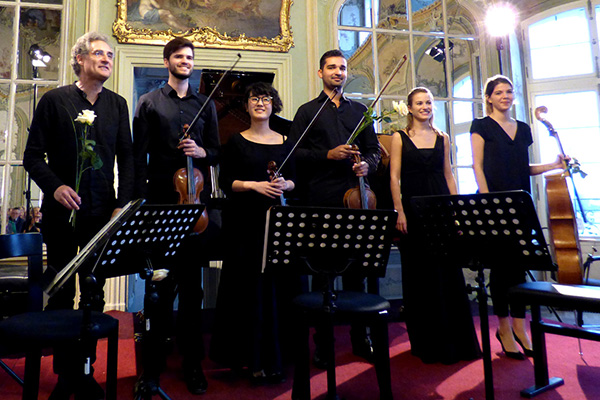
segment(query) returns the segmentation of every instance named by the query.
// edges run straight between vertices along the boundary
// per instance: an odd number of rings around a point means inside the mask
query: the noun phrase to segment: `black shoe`
[[[106,397],[103,389],[94,378],[93,375],[85,375],[79,379],[76,385],[75,394],[75,400],[102,400]]]
[[[534,356],[534,352],[533,349],[527,349],[513,330],[513,335],[515,339],[515,340],[521,347],[525,356],[529,357],[533,357]]]
[[[157,378],[151,378],[145,374],[142,374],[136,382],[134,386],[134,397],[139,398],[146,399],[147,397],[151,397],[157,394],[159,386],[159,382]]]
[[[285,383],[286,381],[285,375],[281,372],[275,372],[267,375],[267,383],[272,384],[278,384]]]
[[[370,363],[374,363],[374,354],[373,350],[372,343],[369,337],[366,337],[361,340],[353,341],[352,351],[355,356],[360,357],[364,359]]]
[[[74,391],[74,382],[68,380],[59,374],[57,383],[51,394],[47,400],[69,400],[71,395]]]
[[[499,331],[497,330],[495,335],[497,339],[500,343],[503,351],[507,357],[512,358],[518,360],[524,360],[525,358],[522,352],[512,352],[506,351],[506,350],[502,341],[500,335]]]
[[[189,368],[184,370],[184,378],[188,391],[193,394],[198,395],[203,394],[207,391],[208,383],[204,375],[203,371],[201,367],[195,367],[193,368]]]

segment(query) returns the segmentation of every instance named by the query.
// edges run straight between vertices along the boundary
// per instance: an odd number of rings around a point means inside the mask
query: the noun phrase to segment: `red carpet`
[[[485,392],[482,361],[464,362],[449,366],[436,364],[427,365],[411,355],[407,334],[403,323],[391,323],[390,328],[390,353],[394,400],[471,399],[485,399]],[[582,341],[585,362],[580,358],[577,339],[547,335],[547,346],[550,376],[563,377],[565,385],[536,397],[540,400],[567,400],[600,399],[600,342]],[[291,398],[291,367],[288,373],[288,382],[276,386],[252,387],[247,381],[207,360],[203,363],[209,383],[209,392],[202,396],[193,396],[188,393],[183,382],[179,359],[175,355],[169,359],[168,370],[161,375],[161,386],[172,399],[239,400],[286,400]],[[338,395],[348,400],[377,400],[378,392],[374,368],[351,354],[348,327],[338,327],[336,333]],[[516,361],[500,355],[500,344],[493,338],[492,348],[495,394],[496,400],[507,400],[520,399],[519,391],[534,384],[532,361]],[[121,321],[119,349],[119,399],[133,399],[133,387],[137,377],[133,339],[132,314],[113,312]],[[57,378],[52,372],[52,356],[42,359],[42,374],[40,386],[40,399],[47,399]],[[0,370],[0,400],[20,400],[21,389],[4,371]],[[311,386],[313,399],[324,399],[326,391],[325,372],[312,368]],[[105,343],[101,342],[98,347],[98,360],[95,365],[95,376],[102,385],[105,380]],[[21,375],[23,370],[23,359],[4,360]],[[491,326],[491,332],[495,332],[495,326]],[[480,322],[476,316],[476,327]]]

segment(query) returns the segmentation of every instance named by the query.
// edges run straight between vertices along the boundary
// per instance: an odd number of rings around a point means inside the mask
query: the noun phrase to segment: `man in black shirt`
[[[358,185],[358,177],[365,177],[376,170],[380,157],[378,140],[372,125],[366,126],[354,141],[360,151],[353,150],[346,142],[359,123],[367,107],[360,103],[347,98],[342,91],[347,78],[347,61],[340,50],[330,50],[321,56],[318,74],[323,83],[323,90],[318,97],[300,107],[295,115],[290,132],[290,140],[297,142],[304,131],[328,97],[332,97],[334,89],[338,90],[330,104],[326,105],[312,127],[298,144],[296,155],[298,182],[297,193],[308,206],[343,207],[343,198],[346,191]],[[351,334],[354,354],[369,358],[372,351],[365,327],[352,326]],[[364,291],[364,277],[351,275],[343,278],[345,290]],[[320,356],[319,343],[316,339],[315,365],[325,366]],[[323,283],[313,277],[313,290]],[[355,155],[361,155],[362,161],[358,164],[354,160]]]
[[[44,219],[43,239],[47,246],[48,265],[58,271],[65,267],[83,246],[108,222],[111,217],[133,197],[133,164],[131,134],[126,99],[103,87],[103,83],[109,78],[112,72],[114,54],[106,36],[93,32],[80,37],[73,47],[71,64],[78,79],[74,84],[51,90],[42,97],[37,106],[31,126],[23,161],[24,167],[44,193],[42,208]],[[88,399],[103,398],[103,392],[91,375],[85,375],[85,379],[80,379],[79,371],[72,371],[71,359],[59,357],[59,352],[55,353],[54,368],[59,375],[59,381],[50,399],[67,399],[74,389],[76,398]],[[76,176],[81,164],[86,168],[90,165],[80,157],[81,145],[80,138],[85,124],[74,120],[85,110],[94,112],[96,117],[88,128],[88,138],[95,141],[94,151],[103,163],[100,169],[87,168],[78,182]],[[75,281],[72,277],[48,302],[47,309],[69,309],[74,307]],[[99,279],[94,310],[103,311],[103,280]],[[118,167],[118,197],[115,193],[114,165],[116,159]],[[71,217],[73,212],[76,217],[74,225]],[[66,354],[74,353],[71,348]]]
[[[177,204],[178,195],[173,186],[173,177],[177,170],[186,166],[187,157],[192,157],[194,166],[207,178],[209,165],[217,164],[219,148],[218,123],[215,105],[210,101],[189,133],[189,138],[181,140],[185,124],[190,124],[203,105],[208,100],[206,96],[194,93],[189,84],[194,64],[194,47],[190,41],[177,37],[166,44],[163,52],[165,65],[169,72],[169,80],[165,86],[142,96],[137,107],[133,125],[136,172],[136,195],[146,198],[151,204]],[[173,294],[176,289],[179,293],[177,325],[177,339],[183,358],[184,377],[189,391],[194,394],[204,393],[208,386],[202,370],[201,361],[205,356],[202,338],[200,315],[203,293],[201,282],[202,269],[198,260],[206,249],[195,249],[193,255],[188,242],[184,253],[189,257],[184,260],[180,258],[171,266],[160,266],[171,270],[169,277],[159,287],[164,309],[169,301],[172,309]],[[144,371],[148,380],[157,379],[157,371]],[[208,190],[204,190],[199,197],[203,204],[208,200]]]

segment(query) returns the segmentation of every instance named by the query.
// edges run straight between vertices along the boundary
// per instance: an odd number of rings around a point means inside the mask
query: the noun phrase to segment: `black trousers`
[[[100,216],[77,216],[75,229],[68,220],[68,215],[63,212],[58,215],[52,213],[44,212],[44,226],[42,234],[47,247],[47,254],[48,266],[58,272],[62,270],[77,254],[79,248],[83,248],[110,219],[110,215]],[[54,356],[53,367],[56,374],[67,376],[78,377],[84,374],[83,366],[87,355],[91,356],[91,362],[95,362],[96,346],[96,340],[89,343],[68,344],[54,348]],[[73,309],[75,292],[75,274],[49,299],[46,309]],[[85,294],[90,296],[92,310],[102,312],[104,307],[104,295],[103,288],[105,281],[102,277],[98,276],[90,293]],[[82,270],[78,272],[81,278],[90,271]]]
[[[510,315],[515,318],[525,318],[526,308],[524,304],[510,304],[508,298],[508,291],[510,287],[526,282],[525,272],[518,270],[510,270],[508,265],[506,270],[494,269],[491,270],[489,279],[490,291],[493,307],[494,314],[500,317],[508,317]]]

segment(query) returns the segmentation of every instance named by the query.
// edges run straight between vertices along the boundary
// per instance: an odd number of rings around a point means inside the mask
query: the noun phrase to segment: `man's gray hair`
[[[77,61],[77,55],[83,55],[89,53],[91,46],[91,42],[100,40],[108,44],[112,48],[110,45],[108,36],[97,32],[88,32],[79,38],[74,45],[71,50],[71,65],[75,74],[79,76],[81,71],[81,67]]]

